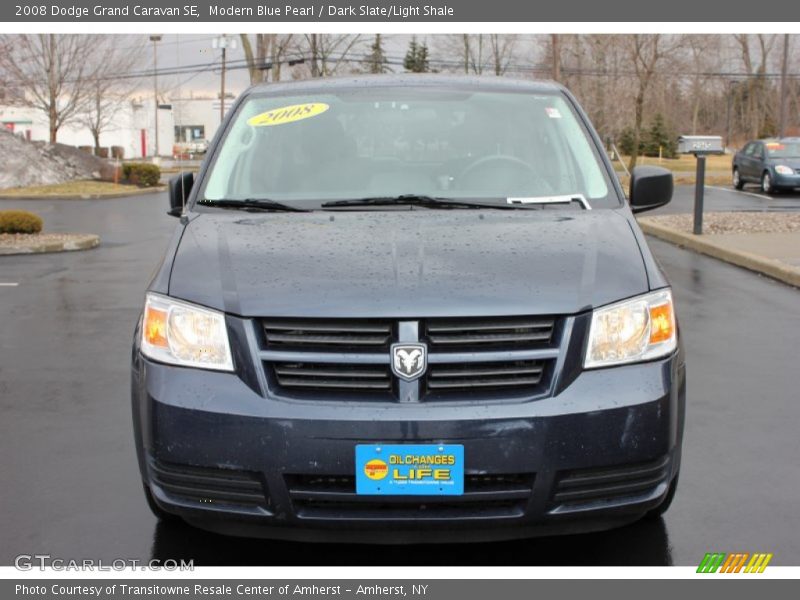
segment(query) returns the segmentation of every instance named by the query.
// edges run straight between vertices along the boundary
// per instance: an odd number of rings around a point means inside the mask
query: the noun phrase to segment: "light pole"
[[[154,95],[154,142],[153,155],[154,157],[158,156],[159,141],[158,120],[158,97],[157,74],[157,43],[162,40],[162,35],[152,35],[148,38],[153,44],[153,52],[154,62],[153,73]]]
[[[226,61],[227,49],[236,49],[237,45],[235,39],[229,38],[224,34],[212,40],[212,48],[219,48],[221,51],[221,61],[222,65],[221,70],[220,99],[220,124],[223,121],[225,112],[225,88],[226,66]]]

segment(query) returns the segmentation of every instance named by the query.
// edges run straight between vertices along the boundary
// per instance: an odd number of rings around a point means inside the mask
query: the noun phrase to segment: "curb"
[[[61,195],[57,194],[47,195],[33,195],[29,196],[21,195],[6,195],[0,194],[0,200],[21,200],[25,201],[40,200],[74,200],[97,199],[111,199],[132,196],[136,196],[152,194],[167,191],[167,185],[159,185],[159,186],[148,188],[138,188],[130,191],[118,192],[112,192],[105,194],[67,194]]]
[[[93,234],[76,234],[73,239],[57,241],[41,242],[32,242],[25,245],[21,245],[4,247],[0,246],[0,255],[13,255],[43,253],[50,253],[83,250],[91,249],[98,246],[100,242],[100,236]]]
[[[796,287],[800,287],[800,268],[794,267],[778,261],[743,251],[735,251],[718,245],[705,237],[687,233],[668,227],[643,220],[638,222],[643,232],[652,236],[679,246],[770,277]]]

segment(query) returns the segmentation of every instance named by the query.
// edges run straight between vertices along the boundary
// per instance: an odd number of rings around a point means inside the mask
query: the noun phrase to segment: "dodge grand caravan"
[[[650,251],[632,213],[666,204],[672,195],[671,173],[651,166],[634,170],[627,201],[597,135],[572,95],[552,83],[428,76],[388,76],[271,84],[250,88],[232,106],[198,174],[183,173],[170,182],[170,214],[180,218],[165,257],[146,294],[132,352],[132,404],[138,457],[146,498],[155,514],[223,533],[305,540],[343,539],[388,543],[494,539],[606,529],[666,511],[677,488],[684,417],[685,365],[669,284]]]

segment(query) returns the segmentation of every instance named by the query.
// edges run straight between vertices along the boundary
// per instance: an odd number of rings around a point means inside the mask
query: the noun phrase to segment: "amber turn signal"
[[[672,307],[672,303],[670,302],[649,308],[651,325],[650,338],[651,344],[667,341],[671,339],[674,333],[675,323]]]

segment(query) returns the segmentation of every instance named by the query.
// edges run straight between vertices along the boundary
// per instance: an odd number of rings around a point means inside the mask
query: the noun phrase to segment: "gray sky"
[[[218,95],[220,80],[220,70],[219,66],[221,51],[212,47],[213,39],[218,36],[207,34],[164,34],[158,45],[158,70],[185,68],[191,65],[211,65],[201,72],[184,73],[177,75],[165,75],[159,77],[159,89],[163,94],[173,97],[195,95]],[[147,40],[147,36],[129,35],[123,43],[133,48],[144,46],[139,70],[146,73],[153,68],[153,58],[152,43]],[[245,89],[249,84],[249,77],[246,69],[241,68],[228,70],[226,77],[226,90],[236,95]],[[390,35],[384,37],[384,49],[386,53],[395,56],[404,56],[410,35]],[[234,35],[237,41],[237,49],[227,51],[227,61],[241,61],[245,58],[238,35]],[[372,35],[365,35],[361,53],[366,53],[373,39]],[[151,77],[143,77],[142,93],[148,93],[151,88]]]

